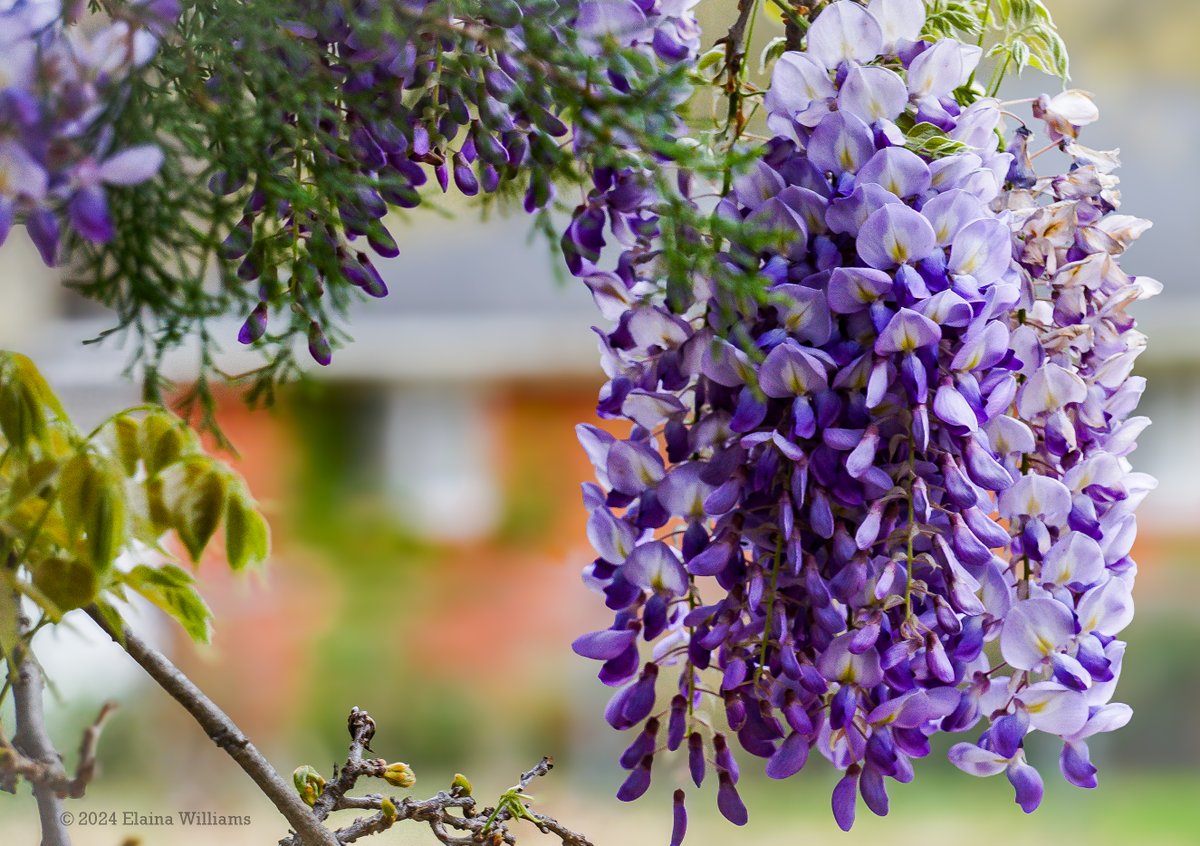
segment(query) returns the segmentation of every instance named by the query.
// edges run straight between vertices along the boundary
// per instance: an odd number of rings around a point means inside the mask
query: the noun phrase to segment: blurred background
[[[306,762],[325,772],[344,755],[346,713],[356,704],[377,719],[376,753],[414,766],[421,795],[446,787],[456,770],[470,774],[479,796],[496,795],[545,753],[559,761],[553,775],[533,788],[540,808],[604,844],[665,844],[670,828],[669,793],[661,788],[632,807],[612,798],[623,777],[614,760],[629,739],[610,731],[600,715],[608,692],[568,647],[575,635],[608,624],[601,602],[582,587],[578,572],[590,558],[577,486],[592,473],[574,438],[574,424],[590,420],[601,379],[590,326],[597,318],[583,286],[555,279],[555,257],[518,214],[482,220],[465,210],[449,216],[424,214],[393,227],[405,252],[384,266],[391,296],[358,309],[351,327],[356,340],[308,384],[293,387],[272,411],[248,411],[233,392],[222,399],[221,424],[239,452],[237,464],[271,517],[276,553],[264,574],[236,579],[214,560],[198,572],[218,622],[212,646],[198,649],[153,610],[141,613],[139,630],[166,651],[234,718],[283,774]],[[1151,342],[1136,371],[1150,380],[1141,411],[1153,419],[1133,462],[1161,480],[1139,516],[1137,614],[1118,697],[1136,710],[1131,725],[1092,744],[1102,783],[1094,792],[1067,787],[1057,773],[1054,748],[1033,750],[1047,783],[1047,800],[1032,818],[1021,814],[1004,779],[972,779],[944,763],[944,745],[920,765],[915,785],[891,787],[892,815],[880,821],[862,809],[853,834],[841,835],[827,810],[832,780],[820,765],[782,785],[761,779],[742,790],[752,815],[749,828],[737,832],[714,812],[710,788],[691,800],[690,844],[772,843],[808,837],[830,842],[914,844],[1200,843],[1200,494],[1200,291],[1195,278],[1200,182],[1192,148],[1200,134],[1200,5],[1187,0],[1059,0],[1050,4],[1072,53],[1074,85],[1094,92],[1104,117],[1082,137],[1092,148],[1122,148],[1123,211],[1156,223],[1123,263],[1127,271],[1161,279],[1166,291],[1136,312]],[[122,825],[75,829],[80,844],[269,843],[287,828],[234,765],[119,650],[99,639],[86,618],[70,620],[35,644],[57,687],[50,718],[61,749],[73,750],[80,732],[106,698],[121,703],[100,744],[101,775],[74,811],[168,814],[190,809],[251,816],[246,828],[174,829]],[[83,425],[138,401],[138,387],[120,377],[129,353],[118,344],[80,345],[110,324],[107,315],[69,295],[17,234],[0,250],[0,345],[32,355]],[[26,794],[0,797],[0,844],[36,844],[34,805]],[[1031,74],[1005,88],[1013,98],[1057,89],[1054,82]],[[401,826],[376,842],[434,843],[418,826]],[[185,381],[193,358],[185,349],[170,366]],[[725,5],[709,0],[708,22],[720,21]]]

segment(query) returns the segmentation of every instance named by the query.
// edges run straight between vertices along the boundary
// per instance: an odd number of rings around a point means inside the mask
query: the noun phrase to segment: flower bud
[[[385,768],[382,776],[389,784],[405,789],[410,788],[415,784],[416,780],[415,774],[408,764],[400,762],[390,764]]]
[[[326,785],[326,781],[312,766],[304,765],[293,771],[293,782],[303,801],[311,807],[322,794]]]

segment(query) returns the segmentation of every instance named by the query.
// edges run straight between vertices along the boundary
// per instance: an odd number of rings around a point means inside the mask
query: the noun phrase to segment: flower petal
[[[1070,610],[1054,599],[1039,597],[1018,602],[1012,606],[1004,622],[1001,634],[1001,652],[1006,662],[1015,668],[1030,670],[1038,666],[1052,653],[1066,645],[1074,633],[1073,618]]]
[[[808,31],[807,52],[829,69],[835,69],[842,61],[850,60],[860,63],[867,63],[878,56],[883,47],[883,34],[879,23],[862,7],[854,3],[837,2],[829,5],[818,17]]]
[[[930,255],[936,247],[936,239],[931,225],[920,213],[904,205],[888,204],[876,210],[864,222],[856,240],[858,253],[868,266],[880,269],[889,269],[901,264],[913,264]]]

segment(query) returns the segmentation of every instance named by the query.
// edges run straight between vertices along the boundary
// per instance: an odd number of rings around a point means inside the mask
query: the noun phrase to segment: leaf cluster
[[[196,641],[208,640],[211,613],[196,589],[192,574],[177,564],[165,545],[173,536],[195,566],[223,524],[226,560],[235,571],[263,562],[268,554],[268,527],[242,481],[226,464],[206,454],[196,435],[180,419],[158,407],[134,408],[114,415],[88,434],[78,431],[54,393],[28,357],[0,351],[0,548],[4,564],[0,571],[0,651],[10,655],[18,635],[17,606],[8,599],[16,594],[33,601],[48,622],[57,622],[70,610],[96,605],[119,631],[120,603],[138,593],[177,620]]]

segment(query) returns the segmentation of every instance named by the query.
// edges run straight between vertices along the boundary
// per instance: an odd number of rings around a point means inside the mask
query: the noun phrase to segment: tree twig
[[[11,678],[16,724],[13,745],[27,759],[44,765],[52,770],[62,771],[61,757],[56,751],[46,729],[44,716],[43,683],[41,672],[28,645],[21,643],[13,649]],[[32,786],[38,809],[42,835],[41,846],[70,846],[70,839],[62,818],[63,812],[62,800],[52,784],[45,781],[32,780]],[[29,621],[19,613],[18,620],[22,632],[28,631]]]
[[[742,93],[742,72],[745,65],[747,29],[758,4],[756,0],[738,0],[738,15],[726,34],[718,43],[724,43],[726,56],[725,61],[726,80],[725,91],[728,101],[728,111],[725,132],[733,131],[732,141],[736,141],[744,127],[745,119],[741,111]]]
[[[183,673],[164,656],[127,630],[116,633],[95,606],[87,608],[88,615],[112,638],[168,693],[188,711],[213,741],[229,755],[255,783],[291,825],[297,836],[296,843],[306,846],[338,846],[339,840],[311,811],[228,716]]]
[[[23,755],[0,731],[0,780],[0,787],[15,783],[17,777],[24,779],[32,784],[45,786],[62,798],[82,798],[95,773],[97,744],[104,724],[116,707],[113,703],[104,703],[95,721],[84,731],[75,776],[68,775],[58,755],[53,762],[39,760]]]
[[[456,779],[454,786],[427,799],[388,797],[376,793],[360,796],[348,795],[360,778],[382,778],[389,765],[383,758],[363,758],[375,731],[375,723],[366,712],[356,707],[351,711],[348,724],[351,741],[347,758],[313,803],[313,815],[323,821],[335,810],[373,811],[336,830],[334,834],[339,844],[348,844],[388,830],[397,823],[408,820],[426,823],[437,840],[446,846],[510,845],[516,843],[516,834],[505,824],[514,818],[506,801],[521,795],[534,779],[546,775],[553,767],[553,760],[547,757],[519,776],[518,782],[504,794],[496,807],[479,807],[467,784]],[[542,834],[554,834],[564,846],[592,846],[589,840],[551,817],[526,810],[523,817],[533,823]],[[280,846],[300,846],[295,836],[280,840]]]

